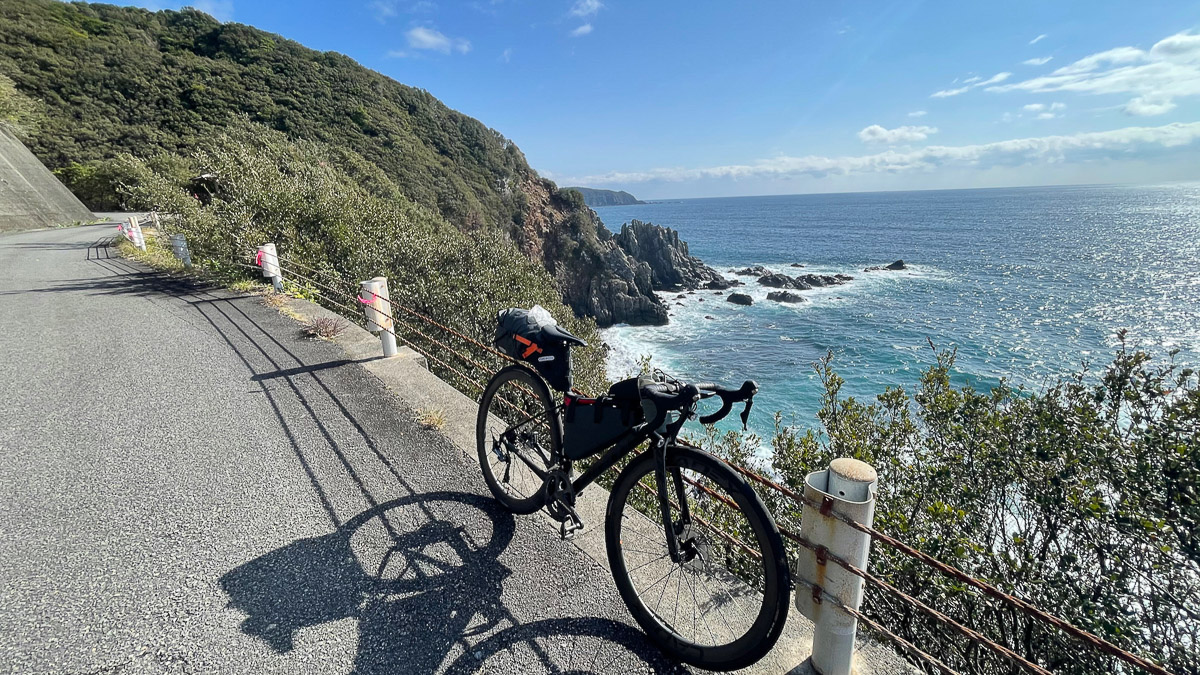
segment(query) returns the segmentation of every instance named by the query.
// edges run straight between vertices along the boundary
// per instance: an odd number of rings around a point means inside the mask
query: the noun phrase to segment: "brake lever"
[[[753,396],[752,396],[746,400],[745,407],[740,415],[744,431],[748,431],[748,420],[753,404]]]

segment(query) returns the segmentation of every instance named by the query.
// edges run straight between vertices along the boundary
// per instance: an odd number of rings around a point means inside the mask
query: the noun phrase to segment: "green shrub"
[[[193,257],[228,266],[251,263],[257,244],[275,242],[287,277],[299,282],[302,276],[342,292],[342,296],[321,288],[323,299],[349,306],[356,316],[358,281],[381,275],[388,276],[391,297],[397,303],[490,345],[496,313],[505,307],[542,304],[570,330],[594,345],[574,353],[578,385],[594,391],[604,386],[603,349],[593,322],[577,318],[562,302],[548,273],[521,255],[509,239],[490,230],[467,235],[447,223],[439,213],[403,197],[384,174],[370,171],[370,164],[346,150],[332,152],[320,144],[288,141],[283,135],[257,125],[246,123],[214,138],[186,159],[144,161],[126,155],[117,161],[117,171],[130,177],[123,192],[128,201],[178,216],[171,227],[187,235]],[[433,370],[471,395],[480,393],[468,380],[483,384],[500,363],[496,358],[404,312],[395,311],[398,338],[446,363],[430,359]],[[460,359],[432,340],[467,354],[469,360]],[[212,176],[199,184],[180,176]],[[177,170],[185,162],[189,171]]]
[[[1178,673],[1200,672],[1200,399],[1196,372],[1170,362],[1155,364],[1147,354],[1121,345],[1112,364],[1099,374],[1081,373],[1036,392],[1004,386],[985,392],[950,385],[954,352],[939,352],[936,364],[923,374],[914,393],[891,388],[868,402],[844,396],[830,357],[815,365],[825,391],[818,430],[788,427],[778,415],[769,459],[760,459],[751,449],[758,441],[735,434],[710,434],[705,445],[728,459],[773,476],[800,492],[806,474],[843,455],[873,464],[880,474],[875,527],[913,546],[1129,650],[1148,656]],[[873,571],[897,587],[1056,673],[1128,672],[1116,660],[978,594],[878,542],[870,555]],[[964,673],[1014,673],[1009,664],[878,589],[868,592],[865,611],[889,628]],[[800,508],[776,492],[760,491],[779,521],[798,528]]]

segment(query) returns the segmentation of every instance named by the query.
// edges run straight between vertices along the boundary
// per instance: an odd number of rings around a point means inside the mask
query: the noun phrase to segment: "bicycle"
[[[477,421],[477,451],[485,480],[495,499],[514,514],[531,514],[544,507],[560,524],[560,535],[568,540],[584,526],[574,507],[578,495],[609,469],[627,460],[612,486],[605,517],[605,540],[611,571],[620,595],[640,627],[673,659],[711,670],[737,670],[758,661],[775,645],[786,622],[791,584],[783,541],[773,518],[749,484],[722,460],[676,439],[684,423],[695,416],[699,401],[717,396],[723,403],[718,411],[699,418],[707,425],[726,417],[735,403],[746,402],[741,421],[746,422],[758,386],[749,380],[736,390],[707,382],[688,384],[668,377],[627,379],[612,386],[606,396],[590,398],[571,390],[569,372],[569,349],[587,343],[556,326],[547,326],[537,336],[517,338],[526,348],[518,351],[534,368],[517,362],[492,376],[481,399]],[[545,372],[563,394],[562,404],[556,404],[539,366],[549,363]],[[595,459],[578,477],[573,477],[574,462]],[[648,440],[650,449],[637,454],[636,449]],[[666,598],[673,598],[673,606],[662,607]]]

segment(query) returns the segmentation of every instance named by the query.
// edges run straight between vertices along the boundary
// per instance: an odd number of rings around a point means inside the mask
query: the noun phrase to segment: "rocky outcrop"
[[[907,267],[903,260],[897,260],[885,266],[874,266],[865,268],[863,272],[878,271],[897,271],[907,269]]]
[[[796,293],[789,291],[773,291],[768,293],[767,298],[772,301],[783,303],[798,303],[805,302],[806,298]]]
[[[794,279],[785,275],[772,273],[768,273],[759,277],[758,283],[765,286],[777,288],[793,288],[795,281]]]
[[[725,299],[729,302],[740,305],[749,306],[753,304],[753,298],[747,294],[741,293],[732,293]]]
[[[677,232],[669,228],[634,220],[622,226],[615,238],[617,245],[635,260],[649,264],[652,287],[656,290],[675,290],[683,288],[726,289],[734,285],[718,272],[689,254],[687,243],[681,240]]]
[[[760,277],[770,272],[767,269],[760,265],[755,265],[740,269],[731,269],[730,272],[740,276],[753,276]]]
[[[557,190],[551,182],[532,176],[520,187],[527,197],[527,208],[515,238],[518,246],[527,257],[542,264],[552,276],[565,302],[580,316],[591,316],[601,328],[622,322],[634,325],[661,325],[667,323],[667,309],[654,293],[649,265],[634,259],[618,246],[613,237],[591,210],[583,206],[576,192]]]
[[[774,273],[767,273],[757,279],[759,284],[770,287],[777,288],[803,290],[844,284],[854,278],[843,274],[833,275],[806,274],[795,277]]]

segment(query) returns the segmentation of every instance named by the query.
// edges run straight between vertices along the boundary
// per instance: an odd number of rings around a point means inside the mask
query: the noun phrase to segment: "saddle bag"
[[[642,409],[638,402],[606,396],[598,398],[567,396],[564,400],[565,408],[563,418],[563,444],[564,452],[570,460],[579,460],[594,455],[610,446],[631,429],[643,421]]]
[[[494,343],[499,349],[515,359],[529,364],[554,389],[565,392],[570,390],[572,382],[569,345],[547,333],[546,328],[554,325],[553,320],[542,308],[536,306],[533,310],[514,308],[499,311]]]

